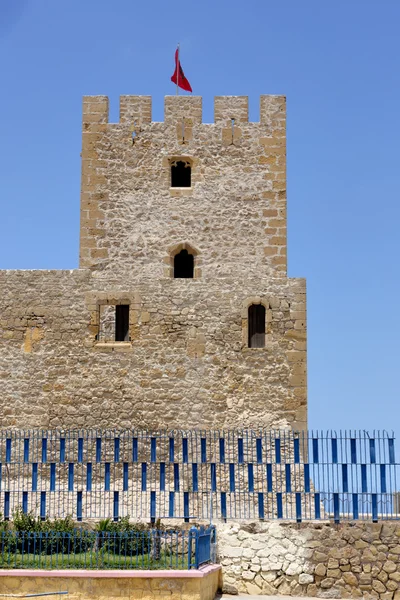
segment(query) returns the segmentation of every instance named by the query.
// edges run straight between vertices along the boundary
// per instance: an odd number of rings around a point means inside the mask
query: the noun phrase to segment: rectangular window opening
[[[171,187],[191,187],[191,164],[187,161],[182,160],[180,161],[174,161],[171,165]]]
[[[248,346],[251,348],[261,348],[265,347],[265,318],[266,312],[264,306],[260,304],[261,305],[250,305],[248,312]]]
[[[116,305],[115,322],[115,341],[129,341],[129,305]]]
[[[100,342],[125,342],[129,341],[129,304],[119,304],[115,305],[100,305],[99,333],[98,338]]]

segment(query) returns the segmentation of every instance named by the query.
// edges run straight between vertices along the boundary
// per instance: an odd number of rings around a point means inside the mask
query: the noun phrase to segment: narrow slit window
[[[191,187],[191,164],[187,161],[175,161],[171,163],[171,187]]]
[[[194,278],[194,256],[184,249],[174,256],[174,278]]]
[[[116,305],[115,310],[115,341],[129,341],[129,305],[124,305]]]
[[[256,305],[251,305],[248,310],[248,346],[251,348],[260,348],[265,347],[265,315],[266,317],[265,307],[261,304]]]

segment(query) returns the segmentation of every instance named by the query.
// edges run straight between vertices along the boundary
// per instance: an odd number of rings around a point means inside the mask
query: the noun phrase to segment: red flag
[[[187,91],[192,92],[192,89],[189,82],[185,76],[179,60],[179,49],[177,49],[175,53],[175,70],[173,75],[170,80],[182,89]]]

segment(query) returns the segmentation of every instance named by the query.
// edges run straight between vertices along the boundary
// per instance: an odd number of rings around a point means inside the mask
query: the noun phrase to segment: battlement
[[[164,100],[164,123],[169,123],[178,119],[190,119],[193,124],[202,124],[202,96],[166,96]],[[215,96],[214,101],[214,123],[223,124],[234,119],[235,124],[244,124],[249,122],[248,96]],[[129,123],[139,125],[147,124],[152,122],[152,96],[131,96],[125,95],[120,97],[120,123]],[[286,116],[286,97],[279,95],[261,95],[260,100],[260,118],[259,122],[273,128],[280,128],[284,123]],[[107,96],[84,96],[83,101],[83,122],[85,129],[90,129],[92,125],[105,124],[109,123],[109,100]]]

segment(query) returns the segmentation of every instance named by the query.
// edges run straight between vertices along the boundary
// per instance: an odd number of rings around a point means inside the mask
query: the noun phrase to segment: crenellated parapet
[[[164,100],[164,122],[167,124],[175,120],[184,118],[192,120],[193,124],[202,124],[202,96],[166,96]],[[249,122],[248,96],[215,96],[214,101],[214,124],[225,124],[233,120],[236,125],[244,124]],[[120,123],[143,124],[152,123],[152,96],[124,95],[120,97]],[[261,95],[260,100],[260,115],[259,122],[274,129],[279,128],[284,124],[286,116],[285,106],[286,102],[285,96],[275,95]],[[88,129],[93,125],[109,123],[109,101],[107,96],[85,96],[83,100],[83,122]]]

